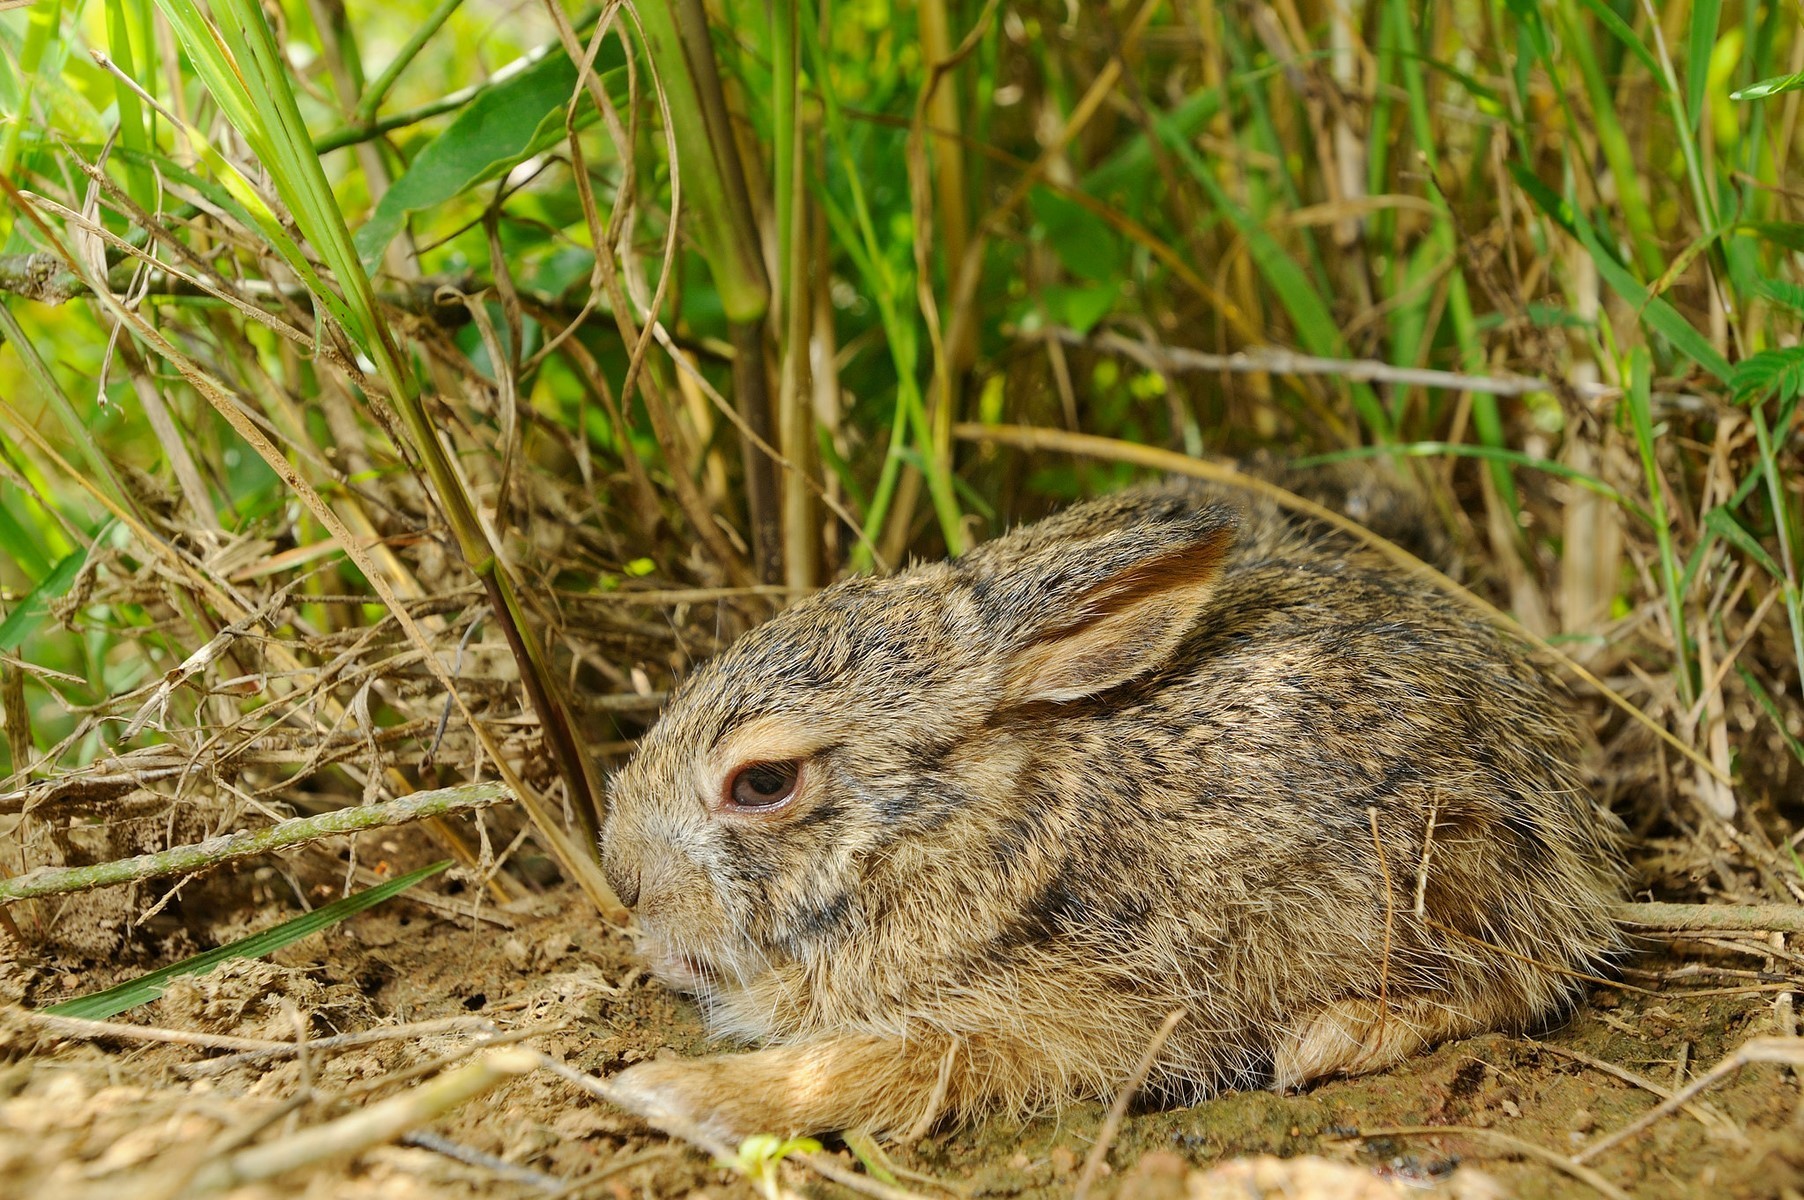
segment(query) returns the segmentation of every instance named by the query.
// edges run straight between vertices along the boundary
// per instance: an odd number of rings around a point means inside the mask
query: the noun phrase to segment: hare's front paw
[[[861,1128],[898,1133],[929,1122],[948,1105],[956,1106],[969,1089],[962,1063],[945,1039],[927,1033],[905,1041],[865,1036],[840,1037],[699,1059],[665,1059],[637,1065],[612,1078],[622,1104],[655,1124],[688,1122],[736,1148],[743,1137],[761,1133],[789,1136]]]
[[[610,1083],[625,1107],[656,1125],[687,1125],[736,1149],[742,1138],[757,1130],[757,1120],[744,1110],[743,1097],[733,1096],[715,1059],[689,1060],[666,1059],[638,1064],[612,1077]],[[685,1130],[670,1129],[680,1135]]]

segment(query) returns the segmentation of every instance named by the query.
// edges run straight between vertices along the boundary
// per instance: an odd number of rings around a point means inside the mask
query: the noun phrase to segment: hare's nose
[[[610,853],[610,848],[604,839],[602,858],[603,873],[622,904],[629,908],[635,907],[640,895],[642,873],[637,863],[624,862],[618,854]]]

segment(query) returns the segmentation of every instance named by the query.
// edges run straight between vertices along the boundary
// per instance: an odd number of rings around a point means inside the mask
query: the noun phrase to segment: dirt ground
[[[70,1037],[21,1012],[140,973],[128,955],[65,937],[62,955],[0,963],[0,1196],[149,1197],[187,1195],[199,1164],[236,1145],[273,1144],[402,1091],[493,1039],[518,1040],[586,1072],[606,1074],[658,1052],[697,1053],[706,1045],[693,1008],[636,969],[626,936],[585,915],[579,896],[560,885],[501,910],[444,878],[273,956],[179,985],[120,1020],[196,1034],[294,1042],[398,1025],[396,1038],[280,1056],[112,1036]],[[1332,1082],[1301,1095],[1233,1093],[1181,1111],[1130,1113],[1092,1195],[1157,1199],[1222,1195],[1352,1196],[1355,1182],[1377,1195],[1525,1196],[1780,1197],[1804,1196],[1804,1100],[1784,1067],[1756,1064],[1597,1160],[1590,1181],[1552,1164],[1654,1107],[1657,1089],[1694,1077],[1750,1037],[1779,1032],[1786,984],[1696,943],[1652,942],[1630,978],[1659,992],[1601,987],[1567,1025],[1531,1039],[1491,1035],[1447,1045],[1380,1076]],[[431,1123],[425,1136],[315,1163],[229,1194],[247,1197],[318,1197],[753,1196],[752,1185],[541,1069],[508,1081]],[[902,1187],[926,1196],[1069,1196],[1103,1122],[1104,1107],[1084,1104],[1024,1124],[997,1120],[888,1149]],[[265,870],[260,922],[273,923],[294,906],[292,886]],[[432,852],[423,834],[385,832],[381,849],[408,865]],[[1320,1158],[1237,1167],[1234,1180],[1205,1174],[1227,1159],[1266,1155]],[[339,888],[323,855],[304,885],[315,903]],[[849,1195],[796,1167],[785,1178],[800,1194]],[[182,898],[187,923],[208,899],[205,882]],[[82,928],[80,908],[58,912],[59,929]],[[220,927],[206,931],[222,942],[249,930]],[[96,909],[94,929],[116,919]],[[1379,1133],[1430,1126],[1449,1131]],[[110,903],[91,895],[69,905]]]

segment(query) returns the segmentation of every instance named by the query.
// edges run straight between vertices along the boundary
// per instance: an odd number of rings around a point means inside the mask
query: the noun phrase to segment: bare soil
[[[183,984],[120,1020],[185,1032],[290,1041],[451,1018],[454,1026],[359,1046],[247,1061],[219,1048],[63,1035],[19,1011],[113,983],[143,970],[103,937],[84,944],[81,905],[93,905],[92,928],[119,927],[102,897],[79,897],[58,914],[56,949],[0,966],[0,1194],[4,1197],[183,1196],[198,1165],[233,1144],[270,1144],[399,1092],[494,1037],[513,1037],[587,1072],[607,1074],[655,1053],[700,1053],[707,1046],[692,1005],[648,980],[634,963],[628,938],[587,915],[579,895],[560,885],[500,909],[442,878],[426,886],[446,903],[405,896],[274,956]],[[1690,975],[1653,993],[1601,987],[1568,1024],[1531,1039],[1492,1035],[1449,1044],[1378,1076],[1332,1082],[1303,1094],[1231,1093],[1189,1109],[1131,1113],[1092,1194],[1149,1200],[1220,1195],[1340,1196],[1422,1194],[1587,1197],[1608,1193],[1551,1163],[1647,1112],[1676,1080],[1692,1078],[1749,1037],[1780,1032],[1782,983],[1721,974]],[[438,1146],[397,1143],[313,1164],[229,1194],[248,1197],[754,1196],[749,1183],[541,1070],[505,1083],[429,1125]],[[1797,1080],[1778,1067],[1754,1065],[1592,1164],[1604,1183],[1636,1197],[1796,1197],[1804,1193],[1804,1109]],[[927,1196],[1070,1196],[1105,1115],[1094,1103],[1019,1123],[997,1120],[888,1149],[905,1187]],[[184,894],[177,942],[230,940],[248,929],[204,921],[205,881]],[[1708,960],[1703,946],[1655,942],[1635,967],[1648,972]],[[296,908],[293,887],[266,871],[259,922],[272,925]],[[385,832],[380,848],[402,863],[431,852],[423,834]],[[300,879],[311,903],[331,897],[342,882],[322,855],[316,877]],[[798,1170],[785,1176],[803,1194],[849,1194]],[[1289,1163],[1247,1162],[1210,1175],[1219,1163],[1251,1156],[1280,1156]],[[240,894],[217,912],[248,911]],[[1429,1125],[1447,1132],[1377,1134]]]

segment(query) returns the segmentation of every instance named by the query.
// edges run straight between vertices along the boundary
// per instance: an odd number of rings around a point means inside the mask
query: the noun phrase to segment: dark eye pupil
[[[763,807],[773,805],[785,799],[794,788],[798,773],[797,764],[790,762],[754,764],[740,771],[733,783],[732,792],[734,802],[744,807]]]

